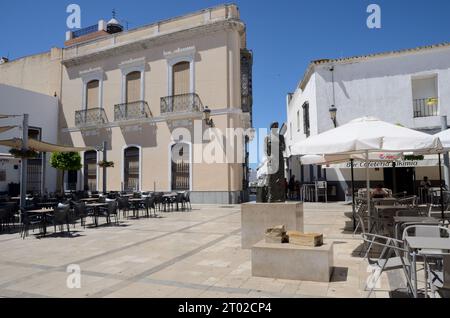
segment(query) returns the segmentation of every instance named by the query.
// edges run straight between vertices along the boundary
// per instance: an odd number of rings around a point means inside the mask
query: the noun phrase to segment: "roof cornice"
[[[124,43],[102,48],[96,51],[71,58],[61,60],[66,67],[71,67],[79,65],[108,57],[147,49],[151,47],[159,46],[168,43],[181,40],[185,40],[199,35],[200,34],[208,34],[223,30],[234,30],[240,32],[245,31],[245,25],[241,20],[233,19],[228,19],[226,20],[218,21],[194,27],[155,36],[153,35],[149,37]]]

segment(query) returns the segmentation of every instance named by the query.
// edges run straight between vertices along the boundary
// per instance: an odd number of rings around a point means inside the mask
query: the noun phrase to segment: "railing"
[[[165,97],[161,98],[161,114],[173,113],[192,112],[203,112],[203,106],[201,101],[198,95],[194,93],[186,94],[170,96]]]
[[[430,97],[432,98],[419,99],[415,99],[413,100],[414,110],[414,118],[423,117],[437,116],[438,114],[438,98]]]
[[[104,124],[108,122],[108,120],[105,112],[104,109],[100,108],[91,108],[93,109],[88,109],[84,110],[76,111],[75,116],[75,127],[95,126]]]
[[[85,35],[99,31],[98,30],[98,24],[97,24],[84,28],[74,31],[72,33],[73,38],[78,38]]]
[[[115,105],[114,114],[114,121],[123,121],[140,119],[153,117],[148,105],[146,101],[137,101],[133,102],[120,104]]]

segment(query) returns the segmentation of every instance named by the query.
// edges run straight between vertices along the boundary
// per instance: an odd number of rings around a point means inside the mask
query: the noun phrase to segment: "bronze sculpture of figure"
[[[267,202],[286,202],[286,183],[284,175],[284,160],[283,153],[285,149],[285,143],[284,136],[280,135],[278,130],[279,126],[278,122],[274,122],[270,127],[270,134],[265,138],[264,149],[265,154],[268,160],[267,162],[268,174]]]

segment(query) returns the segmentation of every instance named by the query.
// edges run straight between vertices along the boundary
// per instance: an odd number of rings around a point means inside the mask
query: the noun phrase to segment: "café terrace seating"
[[[126,219],[131,217],[138,218],[143,216],[147,218],[158,217],[158,213],[162,212],[166,213],[177,211],[181,212],[192,210],[190,199],[190,191],[170,192],[171,193],[157,192],[110,192],[103,194],[96,192],[78,191],[76,192],[67,192],[63,194],[53,193],[42,196],[35,194],[27,195],[25,208],[20,209],[20,197],[3,197],[0,203],[0,234],[15,231],[20,233],[21,237],[26,238],[31,232],[36,234],[40,237],[46,236],[48,227],[53,227],[54,232],[63,232],[70,235],[71,228],[75,228],[77,224],[84,228],[88,226],[99,226],[99,221],[104,220],[103,225],[119,225],[121,219]]]

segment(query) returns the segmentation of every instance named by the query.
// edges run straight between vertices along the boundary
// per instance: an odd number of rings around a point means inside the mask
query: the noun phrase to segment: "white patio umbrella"
[[[369,157],[369,153],[384,152],[411,152],[436,153],[442,150],[442,145],[439,138],[410,129],[382,121],[376,118],[370,117],[364,117],[353,120],[342,126],[311,137],[292,146],[291,151],[292,155],[342,155],[363,154],[366,162],[366,176],[367,200],[370,214],[370,198]]]
[[[450,150],[450,129],[447,129],[447,130],[440,132],[434,135],[434,136],[439,138],[444,149],[446,150]]]

